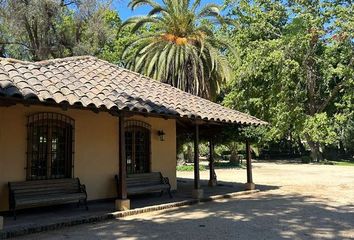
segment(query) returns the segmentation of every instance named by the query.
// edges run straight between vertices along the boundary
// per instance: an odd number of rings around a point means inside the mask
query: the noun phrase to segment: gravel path
[[[133,216],[122,219],[87,225],[83,225],[56,231],[26,236],[18,239],[322,239],[354,239],[354,167],[325,166],[296,164],[254,163],[254,181],[263,192],[238,198],[206,203],[176,209]],[[244,182],[246,178],[245,169],[218,170],[217,174],[220,181],[231,182],[229,181]],[[193,172],[179,172],[177,177],[193,177]],[[208,171],[201,172],[201,178],[208,179]]]

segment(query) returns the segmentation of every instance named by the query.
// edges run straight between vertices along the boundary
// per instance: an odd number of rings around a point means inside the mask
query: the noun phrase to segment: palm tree
[[[187,92],[206,98],[213,99],[219,91],[221,84],[230,78],[230,72],[229,65],[226,59],[221,53],[227,49],[227,44],[216,38],[210,26],[221,23],[223,19],[220,14],[221,6],[214,4],[208,4],[203,7],[200,6],[200,0],[191,1],[189,0],[164,0],[159,4],[153,0],[133,0],[128,4],[133,10],[143,5],[151,7],[151,11],[145,16],[138,16],[128,19],[123,25],[123,27],[131,26],[132,32],[139,34],[139,38],[129,43],[126,48],[123,54],[123,58],[126,62],[126,67],[130,69],[181,89]]]

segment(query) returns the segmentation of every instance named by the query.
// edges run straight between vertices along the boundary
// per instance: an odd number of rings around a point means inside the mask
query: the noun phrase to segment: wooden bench
[[[159,172],[151,172],[153,173],[132,174],[127,176],[126,180],[127,192],[128,195],[131,195],[147,193],[160,192],[162,197],[163,192],[166,191],[172,199],[171,189],[170,182],[169,184],[169,179],[167,177],[163,177],[161,173]],[[116,182],[117,186],[117,193],[118,191],[119,178],[118,175],[115,175]]]
[[[9,203],[10,209],[13,213],[15,220],[16,218],[16,209],[30,208],[34,207],[56,205],[74,202],[78,202],[78,207],[82,201],[88,211],[87,200],[87,196],[86,189],[85,185],[80,184],[80,180],[77,178],[69,178],[65,179],[38,180],[19,182],[8,182],[9,190]]]

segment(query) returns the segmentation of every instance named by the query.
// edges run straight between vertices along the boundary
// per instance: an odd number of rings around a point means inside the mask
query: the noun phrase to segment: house
[[[82,56],[36,62],[28,62],[11,59],[0,58],[0,211],[9,211],[8,198],[8,182],[69,178],[78,177],[86,186],[89,200],[117,198],[117,209],[129,208],[126,190],[126,175],[149,172],[160,172],[169,179],[172,189],[176,189],[176,129],[178,125],[191,127],[195,133],[195,189],[198,196],[202,194],[199,186],[198,155],[198,137],[199,127],[207,126],[236,124],[241,125],[260,125],[266,123],[249,115],[230,109],[130,71],[91,56]],[[118,173],[120,177],[119,192],[117,197],[114,175]],[[251,175],[248,183],[252,184]]]

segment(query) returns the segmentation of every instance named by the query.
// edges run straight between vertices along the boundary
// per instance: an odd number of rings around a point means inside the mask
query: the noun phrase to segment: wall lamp
[[[158,130],[158,135],[160,139],[160,141],[165,141],[165,135],[166,135],[164,131],[162,130]]]

